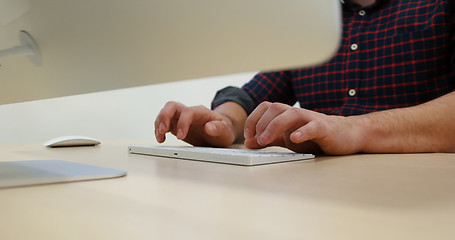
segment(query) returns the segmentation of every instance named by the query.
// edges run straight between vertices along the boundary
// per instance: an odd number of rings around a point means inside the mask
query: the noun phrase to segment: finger
[[[249,149],[260,149],[266,147],[259,144],[258,143],[257,138],[255,137],[251,137],[253,138],[248,139],[247,138],[244,142],[245,147]]]
[[[230,127],[225,121],[221,120],[215,120],[213,121],[207,122],[204,127],[204,133],[205,133],[203,137],[206,142],[213,146],[224,147],[229,145],[233,143],[234,142],[236,137],[235,134]]]
[[[170,124],[171,120],[175,117],[178,117],[180,110],[185,107],[183,104],[176,102],[172,102],[172,101],[166,103],[159,113],[155,121],[155,128],[159,130],[158,132],[162,133],[163,134],[169,131]]]
[[[251,149],[259,149],[271,146],[274,146],[287,147],[285,141],[284,143],[283,139],[276,139],[276,141],[274,141],[267,145],[263,145],[259,144],[257,139],[258,138],[254,137],[253,138],[245,140],[244,143],[245,147]]]
[[[176,125],[177,129],[176,134],[175,134],[177,138],[183,140],[187,136],[190,127],[193,122],[194,116],[196,115],[195,113],[196,109],[193,107],[184,107],[181,112]]]
[[[256,108],[248,117],[245,122],[244,131],[244,135],[245,139],[249,139],[254,137],[256,134],[256,127],[257,123],[262,116],[267,110],[268,108],[271,104],[270,102],[264,102],[260,104]]]
[[[274,103],[270,105],[257,122],[256,125],[256,135],[261,135],[266,129],[272,120],[273,120],[278,116],[287,110],[290,107],[287,105],[275,103]]]
[[[293,131],[300,126],[307,123],[302,121],[302,117],[295,108],[287,108],[289,109],[281,113],[277,112],[272,114],[279,114],[270,121],[263,132],[257,136],[258,144],[265,146],[275,141],[285,141],[285,139],[281,139],[286,135],[283,133],[289,133]]]
[[[305,125],[310,122],[315,118],[319,118],[324,115],[315,112],[304,109],[292,107],[284,104],[272,104],[269,108],[264,114],[263,118],[258,122],[258,125],[264,124],[261,121],[264,119],[264,123],[267,125],[262,133],[258,130],[264,126],[258,126],[257,132],[257,140],[259,145],[265,146],[278,143],[285,144],[290,141],[289,137],[291,133],[300,127]],[[316,131],[315,134],[319,132]]]
[[[293,112],[291,113],[287,110],[292,109],[289,105],[278,103],[273,103],[269,107],[259,120],[256,126],[256,135],[258,139],[258,143],[264,146],[270,143],[279,137],[282,137],[284,131],[288,130],[291,127],[293,127],[295,120],[298,115]]]
[[[195,129],[198,129],[199,134],[203,134],[204,128],[206,123],[212,120],[217,120],[221,121],[220,117],[212,111],[203,106],[193,106],[191,107],[185,107],[181,110],[180,115],[177,121],[176,125],[177,129],[176,134],[177,138],[182,139],[186,138],[191,127],[194,125]]]
[[[323,126],[324,124],[320,121],[314,120],[292,132],[290,136],[290,140],[295,143],[302,143],[306,141],[313,140],[318,138],[321,136],[323,136],[326,129],[327,128]]]
[[[206,123],[204,127],[204,130],[207,135],[213,137],[217,137],[221,135],[226,129],[225,130],[226,126],[222,121],[218,121],[211,121]]]
[[[161,110],[158,115],[156,119],[154,124],[155,128],[155,135],[158,142],[163,142],[165,139],[165,134],[170,131],[171,131],[171,122],[173,118],[178,117],[180,109],[184,107],[184,105],[180,103],[174,102],[169,102],[165,104],[165,105]]]
[[[166,138],[165,134],[163,134],[159,133],[157,128],[156,127],[154,131],[155,137],[158,143],[163,143],[166,139]]]

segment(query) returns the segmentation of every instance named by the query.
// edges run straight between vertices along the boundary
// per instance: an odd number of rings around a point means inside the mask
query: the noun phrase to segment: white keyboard
[[[139,154],[163,157],[182,159],[201,161],[213,162],[240,165],[245,165],[249,166],[292,161],[313,159],[315,155],[289,152],[270,152],[254,150],[244,149],[217,148],[205,147],[179,146],[129,146],[129,152],[135,154]]]

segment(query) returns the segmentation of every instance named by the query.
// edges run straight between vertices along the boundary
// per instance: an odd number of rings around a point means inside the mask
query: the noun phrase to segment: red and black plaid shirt
[[[291,105],[297,102],[304,108],[328,114],[353,115],[394,108],[413,106],[433,99],[455,90],[455,22],[453,0],[384,0],[362,10],[347,2],[343,7],[343,34],[340,48],[335,56],[327,63],[313,67],[280,72],[260,73],[242,87],[257,106],[261,101],[279,102]],[[213,102],[214,107],[227,99]]]

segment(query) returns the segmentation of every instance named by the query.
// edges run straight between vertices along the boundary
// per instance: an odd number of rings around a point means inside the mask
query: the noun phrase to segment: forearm
[[[362,152],[378,153],[381,152],[455,152],[455,92],[453,92],[434,100],[414,107],[388,110],[354,117],[358,124],[362,142],[360,148]]]
[[[247,114],[243,107],[238,104],[234,102],[225,102],[219,106],[214,109],[214,111],[221,114],[229,119],[232,128],[235,133],[236,137],[235,139],[235,143],[239,143],[243,142],[244,138],[244,125],[247,118]]]

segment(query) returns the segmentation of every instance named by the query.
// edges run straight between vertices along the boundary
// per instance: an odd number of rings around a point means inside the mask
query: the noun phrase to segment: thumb
[[[325,129],[321,125],[320,121],[310,121],[310,122],[291,133],[290,138],[291,141],[296,144],[305,142],[306,141],[312,140],[320,136]]]
[[[207,122],[204,127],[204,130],[206,134],[212,137],[217,137],[221,135],[226,130],[225,127],[227,126],[220,121],[209,121],[211,122]]]

